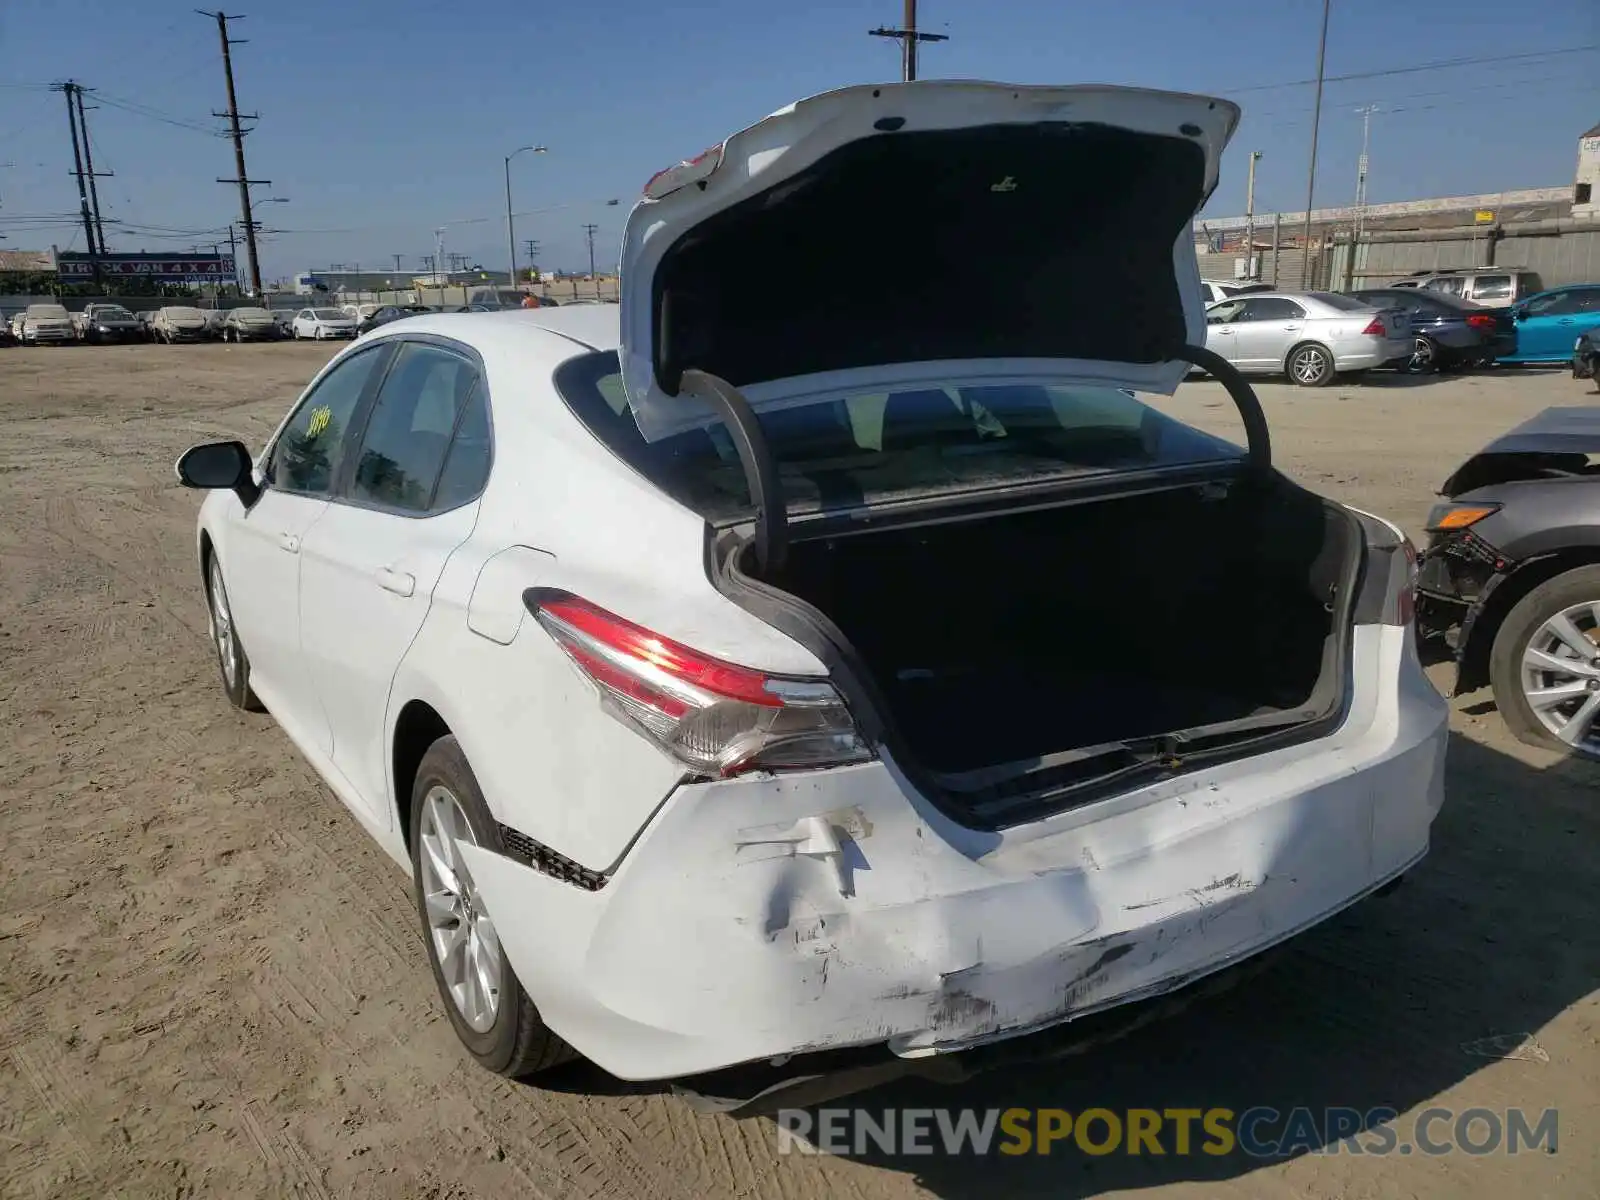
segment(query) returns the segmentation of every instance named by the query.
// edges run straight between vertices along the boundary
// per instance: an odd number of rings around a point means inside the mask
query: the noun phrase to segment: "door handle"
[[[393,570],[389,568],[380,568],[376,573],[377,583],[386,590],[404,597],[411,597],[415,591],[416,580],[412,574]]]
[[[278,542],[280,549],[290,553],[298,553],[300,546],[300,539],[298,535],[285,531],[278,534]]]
[[[1285,331],[1296,331],[1300,329],[1299,324],[1287,324],[1281,327]]]
[[[1561,318],[1558,323],[1564,326],[1570,326],[1574,324],[1574,321],[1570,318]]]
[[[1230,335],[1234,332],[1232,329],[1224,328],[1217,328],[1216,331],[1219,335]]]

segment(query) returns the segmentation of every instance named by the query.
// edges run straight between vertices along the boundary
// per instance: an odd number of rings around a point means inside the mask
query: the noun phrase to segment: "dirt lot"
[[[580,1065],[543,1090],[499,1080],[468,1063],[439,1012],[403,877],[365,838],[268,719],[232,712],[218,689],[193,558],[195,497],[172,484],[171,462],[188,443],[234,433],[258,445],[326,353],[314,346],[0,350],[0,1193],[6,1196],[715,1197],[1085,1196],[1127,1190],[1162,1196],[1463,1197],[1592,1196],[1600,1192],[1599,771],[1516,747],[1479,696],[1457,701],[1448,795],[1431,856],[1406,886],[1300,939],[1281,964],[1245,987],[1100,1052],[948,1086],[903,1081],[860,1100],[869,1106],[1288,1107],[1560,1109],[1560,1153],[1480,1158],[1309,1156],[1269,1164],[1246,1158],[1052,1155],[1019,1159],[779,1157],[773,1124],[697,1114],[668,1090],[611,1084]],[[1397,380],[1311,392],[1263,387],[1282,464],[1309,485],[1419,528],[1434,484],[1487,437],[1551,403],[1582,403],[1583,390],[1560,372],[1520,372],[1434,382]],[[1234,428],[1227,400],[1213,384],[1194,384],[1171,407],[1202,424]],[[1524,1033],[1537,1045],[1500,1058],[1479,1039]]]

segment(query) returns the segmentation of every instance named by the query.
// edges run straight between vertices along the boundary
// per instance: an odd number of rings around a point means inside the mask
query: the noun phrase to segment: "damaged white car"
[[[215,489],[199,513],[198,555],[224,686],[238,706],[264,705],[369,832],[415,876],[419,921],[454,1030],[484,1067],[520,1076],[578,1053],[624,1079],[672,1078],[852,1046],[906,1059],[964,1050],[1177,989],[1294,936],[1397,878],[1423,856],[1441,800],[1447,708],[1420,670],[1411,632],[1415,553],[1395,526],[1310,494],[1272,469],[1266,423],[1247,384],[1201,346],[1206,333],[1190,221],[1211,190],[1239,111],[1225,100],[1131,89],[928,82],[847,89],[800,102],[650,181],[625,230],[621,305],[414,318],[374,332],[330,362],[256,460],[239,442],[196,446],[177,465],[185,485]],[[1244,415],[1246,448],[1189,429],[1135,398],[1174,392],[1193,362],[1222,380]]]

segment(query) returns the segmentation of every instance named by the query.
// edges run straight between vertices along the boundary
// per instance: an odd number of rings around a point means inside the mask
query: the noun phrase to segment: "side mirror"
[[[231,489],[246,508],[251,507],[259,496],[260,490],[253,477],[253,463],[247,447],[238,440],[201,444],[190,448],[177,461],[175,469],[178,480],[185,487],[200,489]]]

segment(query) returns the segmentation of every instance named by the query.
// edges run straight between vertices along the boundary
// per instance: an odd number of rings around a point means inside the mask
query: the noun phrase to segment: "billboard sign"
[[[113,280],[143,279],[158,283],[231,283],[235,277],[235,261],[232,255],[202,255],[120,254],[95,257],[86,254],[62,253],[57,256],[58,276],[63,283],[93,281],[97,262],[101,278]]]

